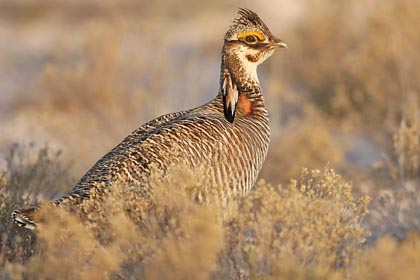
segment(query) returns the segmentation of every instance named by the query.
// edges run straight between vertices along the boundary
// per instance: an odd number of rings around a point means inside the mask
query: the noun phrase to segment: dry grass
[[[3,276],[15,279],[26,278],[48,278],[52,276],[60,278],[95,279],[132,277],[150,279],[171,279],[248,278],[287,277],[295,274],[303,277],[315,275],[344,275],[360,252],[362,244],[370,234],[359,225],[367,212],[368,198],[364,197],[357,198],[352,195],[351,185],[330,169],[309,171],[304,168],[300,181],[292,181],[288,187],[276,187],[261,181],[255,191],[244,197],[235,205],[223,209],[217,202],[199,203],[192,199],[200,188],[199,175],[188,174],[175,168],[164,182],[155,178],[151,184],[152,192],[146,196],[141,192],[123,185],[115,185],[102,195],[92,194],[97,199],[86,201],[69,212],[61,208],[46,208],[42,211],[46,221],[37,229],[37,238],[30,232],[10,224],[10,208],[29,201],[22,199],[25,195],[10,187],[9,171],[2,176],[2,194],[8,206],[1,214],[7,225],[1,227],[2,236],[9,236],[8,240],[2,240],[2,264],[4,268]],[[34,165],[43,165],[46,161],[38,160]],[[49,168],[56,168],[58,164],[54,160]],[[19,257],[9,254],[21,250]],[[31,164],[25,169],[31,172]]]
[[[417,250],[419,239],[416,233],[395,237],[405,240],[400,244],[389,238],[382,238],[372,247],[362,247],[371,234],[361,223],[367,217],[371,228],[377,231],[379,225],[387,224],[386,219],[416,217],[419,203],[414,206],[396,197],[383,203],[384,209],[373,208],[371,215],[368,210],[370,197],[354,195],[351,183],[344,180],[331,169],[317,170],[303,169],[300,178],[283,187],[260,181],[253,191],[228,208],[223,208],[215,202],[198,203],[194,198],[201,186],[198,174],[189,174],[174,167],[172,175],[163,181],[154,178],[150,184],[153,192],[147,194],[123,185],[115,185],[103,194],[91,193],[97,199],[86,201],[77,207],[44,209],[45,222],[37,229],[36,234],[11,224],[10,211],[17,206],[35,203],[37,188],[22,191],[13,187],[11,176],[26,178],[28,185],[33,186],[28,178],[46,181],[52,170],[61,169],[62,174],[66,174],[55,155],[47,149],[42,149],[43,156],[33,158],[33,153],[21,147],[15,154],[20,154],[22,159],[20,165],[12,164],[2,173],[0,194],[2,199],[1,212],[1,279],[47,279],[53,277],[65,279],[125,279],[130,277],[148,279],[362,279],[369,275],[369,279],[382,279],[383,275],[399,276],[402,268],[406,279],[414,278],[417,273],[415,264],[420,256]],[[406,232],[420,227],[400,220],[389,225],[406,225]],[[46,170],[38,174],[37,178],[26,176],[34,170]],[[386,214],[381,222],[375,223],[378,213]],[[395,212],[397,200],[401,207]],[[416,197],[413,192],[404,197]],[[381,233],[392,232],[389,228]]]
[[[399,177],[403,179],[410,178],[420,178],[420,116],[419,107],[416,106],[417,100],[414,100],[408,104],[398,131],[394,136],[394,144],[395,150],[398,160],[398,165]]]
[[[367,250],[361,259],[362,261],[354,270],[351,278],[358,279],[417,279],[420,272],[418,264],[420,260],[420,254],[418,253],[420,248],[420,239],[419,232],[411,232],[403,242],[399,243],[389,237],[384,237],[379,240],[374,247]]]
[[[295,273],[302,276],[311,275],[319,269],[323,271],[326,275],[343,273],[350,267],[352,262],[360,251],[361,245],[370,234],[359,225],[366,212],[369,201],[367,197],[355,198],[352,193],[350,184],[344,181],[333,170],[327,169],[321,171],[304,169],[299,181],[292,180],[288,187],[276,187],[261,181],[257,189],[242,199],[237,214],[228,224],[230,231],[228,238],[229,242],[237,246],[227,246],[228,256],[235,256],[229,260],[233,263],[236,274],[234,278],[243,273],[248,277],[255,278],[278,277],[288,279],[291,267],[295,266]]]
[[[11,211],[18,207],[22,207],[37,204],[40,199],[51,199],[69,188],[71,180],[68,171],[68,167],[64,167],[59,160],[61,152],[53,152],[47,146],[38,150],[32,144],[27,146],[14,145],[10,150],[9,154],[6,158],[6,167],[0,174],[0,214],[1,228],[0,241],[1,245],[0,260],[2,267],[6,262],[15,261],[23,263],[34,254],[38,244],[36,236],[33,232],[23,231],[17,228],[11,220]]]
[[[292,125],[280,135],[271,140],[270,147],[270,153],[261,176],[275,183],[282,183],[299,174],[303,165],[312,168],[319,168],[328,163],[336,165],[343,161],[344,155],[342,145],[324,125],[320,125],[316,120],[308,121],[297,125]],[[294,162],[300,162],[301,166],[294,164]],[[305,147],[303,150],[301,147]]]

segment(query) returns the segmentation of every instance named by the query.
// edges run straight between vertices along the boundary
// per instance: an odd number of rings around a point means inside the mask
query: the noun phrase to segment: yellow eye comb
[[[266,38],[265,37],[262,33],[255,31],[249,31],[242,33],[237,36],[238,39],[241,39],[247,36],[252,35],[256,36],[260,41],[262,41]]]

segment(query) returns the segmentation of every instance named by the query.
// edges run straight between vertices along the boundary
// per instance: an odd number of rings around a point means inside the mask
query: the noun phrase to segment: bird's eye
[[[245,37],[245,41],[248,43],[254,44],[255,43],[256,43],[258,39],[257,38],[255,35],[249,35]]]

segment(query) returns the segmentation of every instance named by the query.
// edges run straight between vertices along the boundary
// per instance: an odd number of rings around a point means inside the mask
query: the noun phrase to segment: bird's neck
[[[260,84],[257,73],[257,68],[258,64],[250,62],[240,50],[232,50],[227,51],[225,46],[222,55],[221,67],[220,88],[219,93],[222,91],[223,81],[225,71],[228,71],[231,75],[238,89],[240,95],[244,95],[253,102],[262,102],[261,106],[264,106],[263,101],[262,92]]]

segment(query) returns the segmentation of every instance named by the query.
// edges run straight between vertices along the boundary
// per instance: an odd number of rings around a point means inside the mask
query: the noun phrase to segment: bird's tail
[[[18,226],[33,230],[36,228],[37,224],[41,222],[41,218],[40,207],[33,207],[29,208],[25,208],[14,210],[11,215],[13,220]]]

